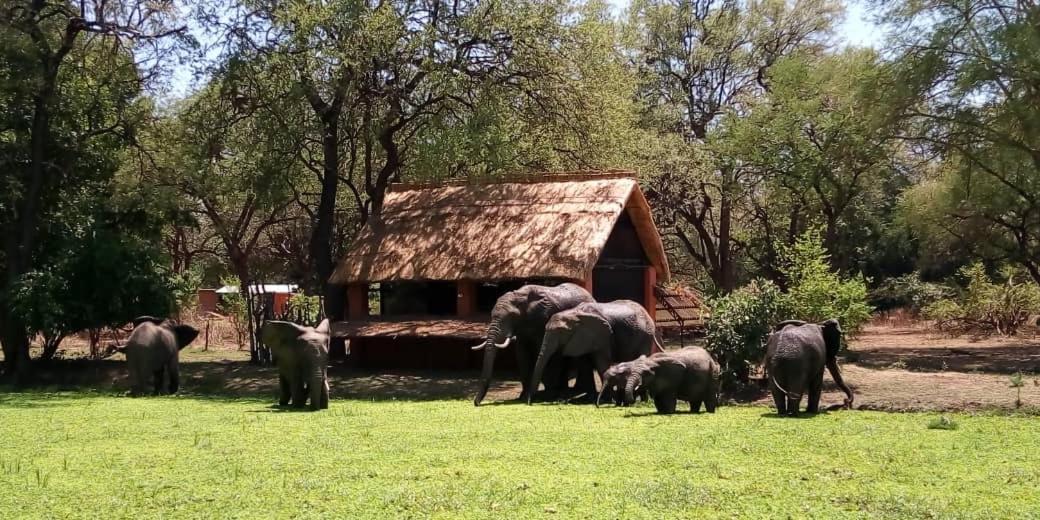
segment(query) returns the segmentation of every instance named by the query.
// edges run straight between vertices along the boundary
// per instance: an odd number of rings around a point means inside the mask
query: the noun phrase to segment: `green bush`
[[[733,292],[710,301],[711,316],[707,323],[706,333],[707,347],[721,365],[723,382],[747,381],[751,366],[757,364],[764,355],[766,339],[773,325],[784,319],[787,313],[786,299],[775,284],[769,281],[757,280]]]
[[[926,282],[921,279],[917,272],[888,279],[870,293],[871,303],[878,308],[887,309],[906,309],[915,317],[921,315],[923,309],[941,300],[950,298],[955,295],[955,291],[949,287],[941,284]]]
[[[852,278],[843,278],[831,269],[828,256],[817,231],[809,231],[797,239],[794,245],[781,248],[782,256],[781,271],[788,280],[789,289],[786,295],[789,318],[817,322],[833,318],[838,319],[844,331],[855,334],[870,319],[873,309],[867,302],[867,280],[860,275]]]
[[[966,287],[959,297],[936,301],[922,311],[923,316],[934,321],[935,327],[942,331],[956,334],[965,333],[993,333],[1010,336],[1016,334],[1019,328],[1027,322],[1030,316],[1040,313],[1040,287],[1012,269],[1003,269],[999,281],[992,280],[981,263],[976,263],[961,269],[959,273],[966,281]]]

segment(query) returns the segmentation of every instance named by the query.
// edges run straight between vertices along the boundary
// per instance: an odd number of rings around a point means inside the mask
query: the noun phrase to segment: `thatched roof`
[[[387,194],[380,219],[366,225],[330,279],[336,284],[409,280],[493,280],[539,278],[582,280],[590,275],[613,228],[624,210],[629,214],[647,256],[662,281],[670,279],[667,260],[648,204],[631,172],[610,171],[547,175],[480,184],[394,185]]]
[[[694,290],[680,286],[666,287],[658,284],[655,288],[655,294],[657,302],[655,312],[655,322],[659,328],[680,327],[689,328],[703,326],[709,315],[708,310],[700,296]]]

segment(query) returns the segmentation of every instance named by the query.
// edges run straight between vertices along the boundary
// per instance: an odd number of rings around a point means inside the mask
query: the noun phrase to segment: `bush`
[[[747,381],[751,366],[756,364],[764,357],[766,339],[774,323],[782,320],[787,312],[785,297],[772,282],[758,280],[729,294],[710,301],[711,316],[708,321],[706,333],[707,347],[721,365],[724,384],[736,381]]]
[[[990,278],[982,264],[976,263],[960,270],[959,274],[966,280],[966,287],[960,298],[940,300],[926,307],[922,313],[926,318],[933,320],[936,328],[945,332],[956,334],[969,333],[995,333],[1008,336],[1016,334],[1019,328],[1027,322],[1030,316],[1040,312],[1040,287],[1012,269],[1004,269],[1001,274],[1002,281],[996,282]]]
[[[906,309],[912,316],[916,317],[922,314],[923,309],[941,300],[950,298],[955,295],[955,291],[944,285],[922,281],[918,273],[913,273],[888,279],[871,292],[870,300],[876,307],[884,309]]]
[[[798,238],[794,245],[781,248],[782,260],[781,270],[790,283],[786,297],[790,318],[814,322],[820,322],[833,318],[839,321],[844,331],[854,334],[869,320],[873,309],[867,302],[867,282],[861,275],[844,280],[838,273],[831,270],[828,256],[817,231],[809,231]]]

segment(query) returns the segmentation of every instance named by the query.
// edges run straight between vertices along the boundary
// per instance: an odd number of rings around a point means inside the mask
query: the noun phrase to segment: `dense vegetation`
[[[178,517],[375,518],[691,517],[996,518],[1031,517],[1040,507],[1036,486],[1040,464],[1035,418],[995,415],[944,415],[869,412],[830,413],[807,420],[778,420],[764,407],[724,407],[716,414],[657,416],[649,405],[630,409],[557,405],[473,407],[468,401],[380,402],[337,400],[322,414],[279,412],[263,400],[211,398],[114,399],[106,395],[26,393],[1,396],[0,449],[0,509],[6,517],[127,518],[161,515]]]
[[[884,36],[875,48],[848,47],[835,32],[845,8],[841,0],[634,0],[617,16],[599,0],[261,2],[252,0],[82,2],[2,0],[0,8],[0,332],[6,375],[29,374],[29,339],[42,333],[51,356],[62,336],[81,330],[99,330],[143,313],[165,314],[198,282],[275,280],[299,283],[312,294],[324,294],[327,312],[340,313],[343,293],[324,284],[344,247],[365,222],[379,214],[389,183],[580,168],[630,168],[639,172],[679,278],[720,299],[757,278],[783,292],[788,312],[811,319],[842,313],[854,330],[871,308],[909,303],[958,324],[991,323],[985,327],[1008,334],[1029,311],[1040,274],[1040,64],[1040,9],[1035,4],[952,0],[878,2]],[[967,287],[982,276],[1023,286],[1021,312],[998,324],[979,318],[971,294],[997,294]],[[964,278],[959,270],[973,264],[983,271]]]

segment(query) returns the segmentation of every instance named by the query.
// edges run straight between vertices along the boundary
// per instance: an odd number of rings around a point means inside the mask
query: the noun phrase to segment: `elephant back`
[[[545,287],[544,298],[548,306],[547,310],[550,316],[555,313],[577,307],[578,305],[595,301],[592,295],[584,288],[576,284],[570,283],[566,283],[553,287]]]
[[[822,364],[825,347],[822,333],[819,325],[809,323],[797,324],[792,323],[785,326],[780,330],[771,334],[767,346],[767,358],[773,360],[793,359],[818,361]]]

